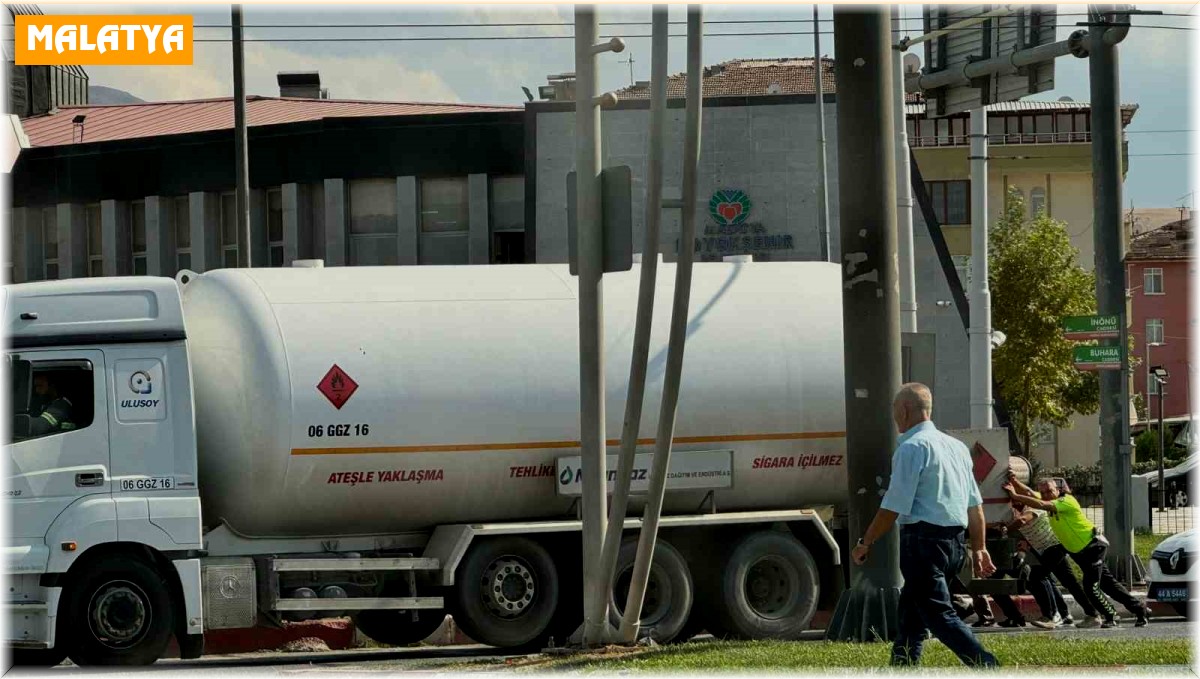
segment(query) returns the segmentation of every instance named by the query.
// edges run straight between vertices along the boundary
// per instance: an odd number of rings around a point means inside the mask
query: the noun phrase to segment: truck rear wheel
[[[645,593],[641,614],[640,625],[643,630],[649,630],[651,638],[658,643],[670,643],[683,632],[691,612],[693,600],[693,588],[691,575],[687,563],[676,549],[665,540],[657,540]],[[610,617],[614,626],[619,626],[629,592],[638,544],[637,539],[624,542],[618,554],[610,603]]]
[[[413,620],[414,611],[388,610],[367,610],[357,615],[354,620],[356,627],[365,635],[378,643],[394,646],[408,646],[422,641],[437,631],[445,619],[445,611],[423,610],[415,611],[418,620]]]
[[[544,547],[524,537],[505,536],[479,541],[472,546],[459,567],[454,588],[454,617],[460,628],[471,638],[483,644],[506,648],[530,646],[542,642],[557,608],[559,597],[559,580],[555,564]]]
[[[163,655],[172,633],[173,608],[167,584],[155,569],[133,557],[104,557],[88,567],[67,590],[64,625],[69,658],[78,665],[150,665]]]
[[[731,552],[721,574],[715,603],[717,628],[721,634],[743,639],[795,639],[806,629],[818,605],[820,580],[815,561],[807,549],[792,534],[776,531],[760,531],[747,536]]]

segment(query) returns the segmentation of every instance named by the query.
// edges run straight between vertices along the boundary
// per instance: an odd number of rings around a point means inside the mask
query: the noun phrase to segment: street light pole
[[[1156,373],[1155,378],[1157,382],[1158,390],[1158,425],[1159,443],[1158,466],[1159,504],[1158,512],[1165,512],[1165,472],[1164,467],[1165,445],[1165,439],[1163,409],[1163,401],[1165,380]]]

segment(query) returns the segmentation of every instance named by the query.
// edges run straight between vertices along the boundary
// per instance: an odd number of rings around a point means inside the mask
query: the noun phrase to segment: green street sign
[[[1064,317],[1063,322],[1064,335],[1067,339],[1080,340],[1120,338],[1120,315],[1094,315],[1092,316],[1080,316]]]
[[[1074,348],[1074,363],[1076,368],[1083,371],[1112,370],[1120,369],[1122,362],[1122,352],[1120,346],[1080,346]]]

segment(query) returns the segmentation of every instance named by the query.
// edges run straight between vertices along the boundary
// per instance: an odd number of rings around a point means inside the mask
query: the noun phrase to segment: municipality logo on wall
[[[715,192],[710,199],[709,206],[710,215],[717,224],[725,226],[740,225],[748,219],[752,205],[748,196],[741,189],[723,189]]]

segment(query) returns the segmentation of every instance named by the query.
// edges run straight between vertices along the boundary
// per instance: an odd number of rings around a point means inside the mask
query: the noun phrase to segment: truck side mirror
[[[12,388],[11,397],[12,410],[15,415],[28,414],[30,407],[32,383],[32,369],[30,361],[22,360],[11,354],[8,357],[8,365]]]

